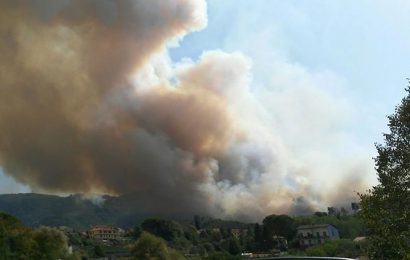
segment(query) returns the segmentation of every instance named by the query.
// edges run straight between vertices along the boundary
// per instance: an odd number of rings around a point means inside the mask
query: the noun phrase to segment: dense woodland
[[[148,218],[127,232],[124,238],[103,243],[99,241],[91,239],[82,232],[64,232],[56,228],[47,227],[31,228],[25,226],[18,220],[12,216],[2,213],[0,217],[0,255],[5,259],[84,259],[108,256],[122,256],[137,259],[242,259],[240,255],[245,252],[263,255],[302,255],[355,257],[366,254],[366,243],[353,242],[353,238],[366,233],[361,221],[357,215],[342,215],[330,216],[325,213],[318,212],[310,216],[291,217],[286,215],[272,215],[265,217],[261,223],[244,223],[237,221],[228,221],[206,217],[194,216],[190,222],[181,223],[171,220],[156,218]],[[329,223],[339,229],[341,240],[329,241],[322,245],[308,248],[300,248],[296,235],[296,229],[300,224]],[[274,235],[286,237],[289,245],[285,245],[274,239]],[[69,255],[68,245],[72,247],[72,251]]]

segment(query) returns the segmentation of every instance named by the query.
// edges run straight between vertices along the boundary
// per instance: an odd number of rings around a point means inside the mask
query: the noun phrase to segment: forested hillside
[[[100,201],[96,202],[88,199],[84,199],[81,195],[73,195],[65,197],[30,193],[28,194],[12,194],[0,195],[0,211],[14,215],[25,224],[31,226],[37,226],[41,225],[52,226],[69,226],[75,228],[82,228],[101,223],[112,223],[124,228],[133,226],[137,222],[143,220],[146,216],[141,208],[136,205],[133,201],[128,201],[126,197],[115,197],[105,196],[101,198],[104,202]]]

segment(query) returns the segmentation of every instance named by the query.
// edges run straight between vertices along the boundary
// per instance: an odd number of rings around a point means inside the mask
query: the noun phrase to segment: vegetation
[[[410,87],[406,88],[407,94],[396,108],[394,114],[388,116],[390,133],[384,133],[384,144],[376,144],[378,154],[375,159],[378,178],[380,184],[374,187],[367,193],[361,195],[361,201],[362,209],[361,214],[365,223],[368,228],[370,241],[369,250],[370,257],[376,259],[410,259]]]
[[[308,225],[325,223],[330,224],[337,228],[339,232],[340,238],[353,239],[359,236],[366,234],[367,231],[364,225],[363,221],[359,216],[355,214],[351,215],[338,215],[334,216],[325,214],[316,214],[309,216],[299,216],[294,218],[296,226],[303,225]]]
[[[302,255],[333,256],[356,257],[360,255],[366,255],[365,251],[367,247],[363,246],[362,243],[353,242],[353,238],[360,235],[364,235],[365,230],[360,219],[355,215],[350,215],[330,216],[326,214],[315,214],[310,216],[296,217],[291,217],[287,215],[271,215],[264,218],[262,224],[247,224],[235,221],[228,221],[206,218],[195,216],[192,225],[183,225],[173,221],[160,219],[148,219],[143,222],[141,228],[145,231],[160,237],[166,242],[169,247],[176,249],[186,255],[195,255],[205,259],[236,259],[244,252],[250,252],[274,255],[281,251],[286,252],[289,248],[275,240],[275,236],[280,236],[286,238],[289,242],[290,251],[297,254]],[[345,239],[334,241],[330,241],[324,245],[308,248],[299,248],[299,244],[296,236],[296,226],[306,224],[319,224],[321,223],[329,223],[340,229]],[[198,231],[196,227],[202,227]]]
[[[175,250],[167,246],[166,242],[162,239],[151,234],[147,232],[143,232],[131,250],[132,255],[135,259],[160,260],[172,260],[185,259],[182,254]]]
[[[325,214],[315,214],[311,216],[293,217],[286,215],[270,215],[264,218],[262,224],[254,223],[245,223],[195,216],[192,222],[183,224],[175,221],[157,218],[147,218],[140,224],[129,230],[125,237],[118,239],[101,240],[89,238],[84,232],[75,232],[65,228],[65,235],[60,231],[54,228],[42,227],[34,229],[25,227],[15,218],[4,213],[0,221],[0,255],[4,257],[0,259],[71,259],[122,256],[133,257],[137,259],[241,259],[241,253],[250,252],[266,256],[270,256],[287,253],[301,255],[347,256],[364,254],[364,247],[360,247],[350,239],[329,242],[324,245],[308,248],[300,248],[298,239],[296,237],[296,227],[301,224],[330,223],[342,228],[351,224],[353,228],[345,234],[361,234],[362,226],[357,226],[361,223],[357,216],[329,216]],[[68,255],[67,244],[72,246],[75,254]],[[290,243],[283,242],[284,238]]]
[[[287,215],[271,215],[264,218],[263,223],[266,231],[265,233],[269,236],[267,237],[272,237],[273,235],[282,236],[289,240],[295,237],[296,233],[296,224],[294,219]]]
[[[141,225],[142,229],[162,238],[167,241],[172,241],[182,236],[183,234],[182,228],[180,224],[179,224],[174,221],[155,218],[150,218],[152,219],[146,219]]]
[[[340,257],[345,257],[354,258],[361,255],[366,255],[367,245],[366,241],[359,242],[355,242],[351,240],[347,239],[341,239],[339,240],[328,240],[323,244],[307,248],[305,251],[306,255],[311,256],[317,256]]]
[[[0,194],[0,212],[6,212],[15,216],[19,219],[26,225],[36,227],[40,225],[51,226],[67,226],[79,229],[102,223],[111,223],[123,227],[130,227],[134,226],[136,222],[141,223],[146,217],[145,213],[137,206],[139,202],[135,202],[135,198],[125,195],[117,197],[105,196],[102,198],[105,200],[103,204],[94,203],[80,195],[72,195],[65,197],[50,195],[28,193],[24,194]]]
[[[0,213],[0,259],[45,259],[43,260],[52,259],[77,259],[76,255],[69,254],[67,240],[63,233],[58,230],[52,228],[44,227],[35,230],[25,227],[14,217],[4,213]]]

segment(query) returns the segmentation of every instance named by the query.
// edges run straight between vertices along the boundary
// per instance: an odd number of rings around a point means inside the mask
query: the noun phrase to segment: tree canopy
[[[270,215],[266,217],[265,217],[263,221],[263,224],[265,228],[266,228],[268,232],[270,237],[274,236],[272,235],[282,236],[289,240],[293,238],[296,234],[296,228],[294,219],[287,215]]]
[[[151,234],[147,232],[143,232],[133,247],[131,251],[132,254],[135,259],[159,260],[160,259],[168,260],[175,259],[184,259],[184,257],[178,253],[178,252],[171,248],[169,248],[164,240]]]
[[[56,229],[52,228],[42,227],[34,230],[23,226],[20,221],[15,218],[14,217],[4,213],[0,213],[0,259],[75,259],[75,255],[68,255],[68,248],[67,239],[63,233]]]
[[[162,238],[166,240],[166,241],[170,241],[183,235],[183,231],[181,225],[180,225],[174,221],[156,218],[145,219],[144,221],[141,225],[142,229]]]
[[[361,215],[368,229],[370,246],[369,251],[370,257],[376,259],[410,259],[410,86],[406,90],[407,94],[396,108],[394,113],[388,117],[388,125],[390,132],[384,134],[384,144],[376,144],[378,154],[375,160],[379,184],[375,186],[366,193],[360,195],[362,208]]]

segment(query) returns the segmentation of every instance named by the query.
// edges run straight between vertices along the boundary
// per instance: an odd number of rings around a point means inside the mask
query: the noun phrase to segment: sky
[[[272,88],[272,75],[275,69],[274,63],[278,61],[294,66],[298,66],[309,74],[331,74],[330,78],[320,90],[336,100],[344,100],[347,104],[342,108],[349,118],[338,127],[340,131],[347,135],[347,139],[358,146],[368,157],[370,166],[376,154],[374,144],[383,142],[382,132],[388,132],[386,116],[393,113],[395,107],[404,95],[410,68],[410,36],[408,32],[410,4],[406,1],[289,1],[262,0],[254,1],[239,0],[215,1],[210,0],[208,4],[208,25],[204,30],[190,34],[184,38],[178,47],[171,49],[170,53],[173,60],[178,61],[187,57],[194,58],[200,56],[204,49],[219,49],[229,52],[240,52],[251,58],[253,63],[253,87],[258,88]],[[372,171],[369,186],[377,184],[376,173]]]
[[[241,126],[249,135],[250,143],[244,148],[237,144],[226,150],[227,158],[218,159],[220,168],[240,152],[242,159],[258,155],[265,160],[263,169],[275,176],[255,177],[253,172],[247,177],[222,177],[213,184],[206,183],[200,187],[208,191],[216,189],[224,199],[220,206],[229,214],[239,214],[236,209],[230,209],[229,203],[238,204],[232,197],[236,194],[251,198],[252,191],[268,189],[259,182],[264,181],[286,187],[286,191],[271,194],[264,192],[252,199],[265,200],[265,196],[277,196],[284,199],[289,192],[294,196],[293,203],[296,209],[307,197],[310,205],[323,208],[325,204],[338,202],[337,195],[329,195],[336,183],[349,194],[363,190],[377,183],[372,157],[376,156],[374,142],[383,142],[382,133],[388,131],[386,116],[392,113],[404,95],[410,68],[410,36],[408,31],[410,4],[405,0],[387,1],[329,1],[223,0],[209,0],[206,9],[207,22],[170,40],[148,63],[156,71],[162,66],[166,72],[158,76],[166,78],[173,85],[196,82],[193,74],[201,72],[201,82],[231,84],[236,85],[222,93],[239,118],[236,124]],[[34,189],[28,183],[20,184],[0,170],[0,193],[28,192]],[[275,210],[282,207],[274,207],[267,202],[260,206]],[[137,89],[142,73],[137,71],[135,83]],[[237,179],[247,180],[244,189]],[[320,194],[321,185],[325,185],[327,191]],[[349,188],[351,183],[357,183],[357,187]],[[221,66],[209,65],[219,61]],[[305,198],[296,194],[308,194]],[[37,187],[33,190],[47,191]],[[349,195],[345,202],[353,198]]]
[[[208,9],[208,26],[203,30],[186,36],[179,47],[171,50],[171,55],[175,61],[185,57],[197,57],[206,49],[221,49],[229,52],[239,51],[253,58],[255,81],[269,80],[270,63],[277,59],[300,66],[311,73],[330,72],[342,82],[341,91],[342,98],[347,98],[353,104],[355,121],[350,127],[355,138],[371,149],[374,142],[381,141],[381,132],[386,131],[386,115],[391,114],[403,95],[410,69],[410,35],[406,32],[410,19],[408,13],[410,5],[407,1],[269,1],[226,1],[209,1]]]
[[[369,150],[373,150],[373,143],[382,141],[381,132],[388,130],[386,116],[392,113],[403,96],[410,70],[410,36],[407,31],[410,20],[408,13],[410,5],[407,1],[288,1],[262,0],[252,1],[240,0],[226,1],[208,1],[208,25],[204,30],[190,34],[184,38],[179,47],[171,50],[172,59],[177,61],[185,57],[198,57],[205,49],[219,49],[230,52],[239,51],[252,58],[254,79],[257,84],[264,86],[268,85],[272,61],[277,59],[300,66],[310,73],[332,73],[340,83],[338,95],[349,100],[354,109],[352,123],[345,126],[355,139]],[[324,91],[331,91],[332,85]]]

